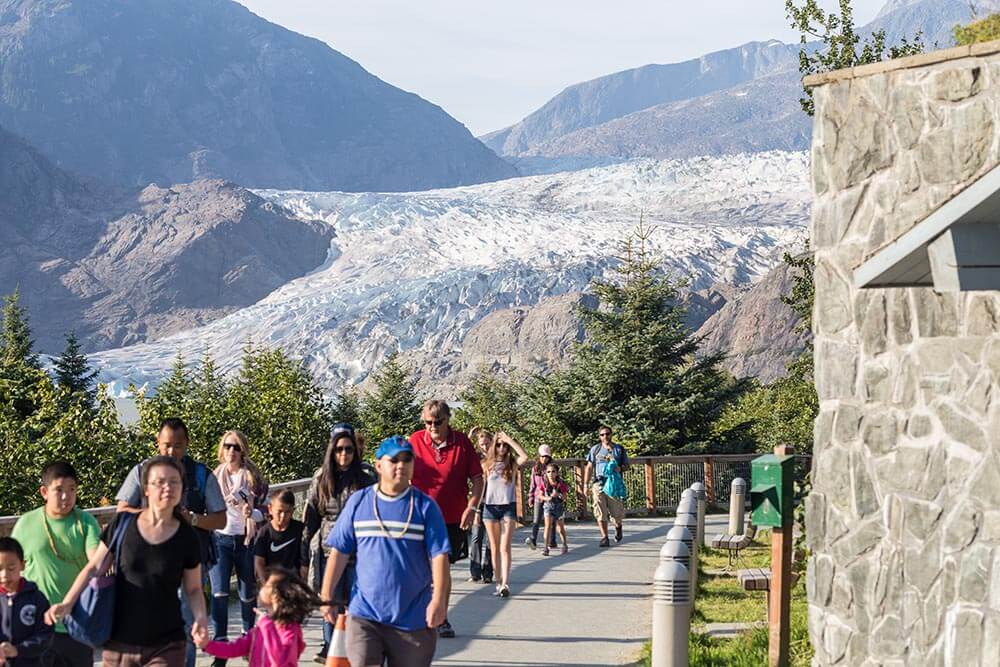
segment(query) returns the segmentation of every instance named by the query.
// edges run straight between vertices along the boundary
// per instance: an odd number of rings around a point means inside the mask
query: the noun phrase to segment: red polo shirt
[[[427,494],[436,501],[442,512],[446,524],[459,524],[465,509],[468,505],[469,481],[482,476],[483,472],[479,457],[467,436],[450,428],[447,442],[440,448],[435,447],[428,432],[424,429],[411,434],[410,442],[414,450],[414,468],[412,485]]]

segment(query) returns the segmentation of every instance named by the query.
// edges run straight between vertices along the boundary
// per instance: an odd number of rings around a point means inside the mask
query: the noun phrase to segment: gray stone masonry
[[[820,414],[815,431],[812,495],[807,499],[807,532],[813,554],[808,568],[809,624],[816,665],[1000,665],[1000,427],[1000,292],[938,294],[930,289],[856,290],[852,272],[863,260],[913,226],[1000,161],[1000,54],[969,56],[849,78],[830,77],[814,89],[816,108],[812,150],[814,201],[812,239],[816,262],[815,355]]]

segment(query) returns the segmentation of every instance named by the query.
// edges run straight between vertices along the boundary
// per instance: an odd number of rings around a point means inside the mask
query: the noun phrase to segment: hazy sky
[[[515,123],[570,84],[644,64],[675,62],[754,40],[775,39],[797,41],[784,16],[784,0],[718,0],[694,3],[684,0],[516,0],[365,0],[359,3],[342,0],[238,0],[258,15],[302,34],[321,39],[385,81],[438,104],[477,135]],[[873,18],[885,0],[853,0],[858,26]],[[823,5],[834,6],[833,0],[822,0]]]

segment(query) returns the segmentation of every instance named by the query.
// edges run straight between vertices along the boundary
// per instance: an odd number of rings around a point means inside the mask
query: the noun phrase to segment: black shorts
[[[468,557],[469,553],[468,548],[468,533],[460,527],[460,524],[447,524],[447,529],[450,545],[449,560],[452,564]]]

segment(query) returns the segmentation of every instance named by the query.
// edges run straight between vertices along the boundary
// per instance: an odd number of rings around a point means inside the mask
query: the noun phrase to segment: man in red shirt
[[[484,488],[483,472],[479,456],[465,434],[449,428],[450,408],[444,400],[429,400],[423,405],[422,418],[425,428],[412,434],[410,439],[415,459],[412,485],[436,501],[442,512],[447,528],[451,547],[450,561],[454,563],[468,555],[467,530],[472,522]],[[456,636],[447,618],[438,628],[439,637],[448,638]]]

